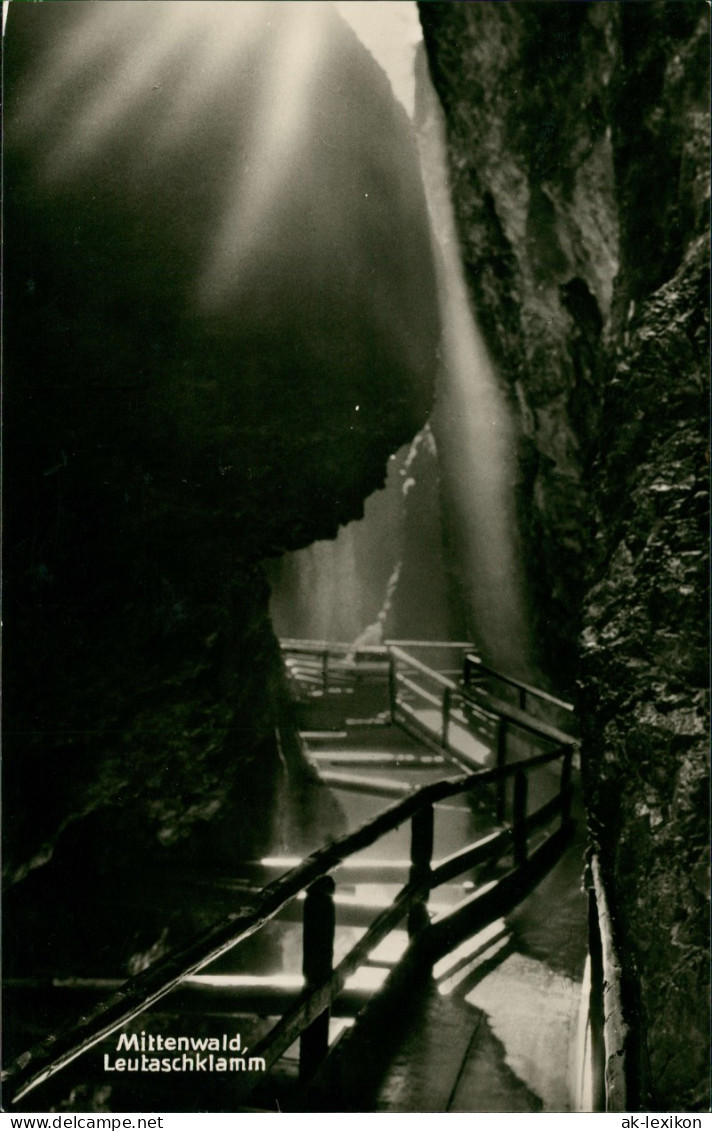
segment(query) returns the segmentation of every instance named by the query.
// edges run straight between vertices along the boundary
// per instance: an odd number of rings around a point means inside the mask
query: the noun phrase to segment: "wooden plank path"
[[[309,673],[306,707],[320,699],[330,725],[341,718],[333,737],[309,733],[313,761],[346,810],[351,834],[301,860],[256,861],[254,880],[211,877],[210,887],[245,900],[194,943],[121,986],[106,986],[110,997],[82,1015],[77,1024],[19,1057],[10,1076],[22,1081],[19,1097],[126,1024],[133,1025],[172,990],[177,1004],[198,989],[230,1012],[229,992],[241,983],[234,1009],[264,992],[264,1008],[287,1007],[280,1020],[253,1047],[278,1071],[266,1080],[266,1110],[274,1110],[269,1096],[297,1036],[301,1040],[300,1091],[284,1095],[301,1095],[327,1053],[330,1009],[347,984],[356,1008],[367,992],[387,983],[322,1069],[324,1096],[341,1105],[326,1110],[499,1110],[495,1107],[459,1107],[477,1075],[478,1056],[498,1038],[467,994],[506,963],[515,936],[508,923],[494,940],[478,941],[504,911],[513,909],[558,857],[570,833],[572,745],[566,734],[542,727],[523,710],[502,704],[494,714],[441,673],[393,646],[388,663],[367,663],[350,679],[351,658],[345,657],[334,674],[327,655],[321,656],[318,680]],[[383,1094],[372,1093],[371,1107],[351,1107],[346,1076],[328,1093],[329,1065],[344,1065],[343,1054],[403,984],[407,986],[411,1003],[426,1011],[402,1048],[378,1053],[384,1072],[370,1071],[369,1085],[382,1081]],[[224,970],[229,950],[262,928],[285,930],[283,920],[300,919],[304,900],[303,980],[286,970],[270,980]],[[404,1081],[404,1065],[417,1066],[424,1055],[435,1067],[429,1108],[411,1098],[413,1086]],[[524,1106],[505,1110],[556,1110],[549,1085],[533,1091],[525,1078],[514,1089]],[[403,962],[391,969],[373,950],[400,939],[411,942]],[[505,1049],[503,1078],[518,1081],[528,1054]],[[427,1043],[438,1027],[448,1071]],[[334,920],[357,933],[343,949]],[[462,941],[475,931],[474,943],[463,956]],[[355,1083],[357,1103],[364,1104],[365,1089]],[[436,957],[445,982],[429,970]],[[347,887],[334,898],[336,879]],[[233,1104],[250,1090],[238,1087]]]
[[[522,903],[502,921],[499,934],[485,936],[482,950],[471,940],[471,954],[458,964],[456,952],[439,962],[432,973],[428,967],[411,967],[381,998],[373,999],[335,1048],[298,1110],[372,1112],[526,1112],[575,1110],[576,1074],[582,1050],[577,1039],[586,953],[586,897],[581,888],[584,843],[582,833],[575,838],[557,865]]]

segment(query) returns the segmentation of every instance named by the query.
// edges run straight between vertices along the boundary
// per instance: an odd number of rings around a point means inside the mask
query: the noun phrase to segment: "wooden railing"
[[[411,641],[389,641],[384,644],[356,647],[352,644],[292,639],[282,639],[281,644],[282,652],[297,683],[301,682],[322,694],[347,682],[357,684],[387,679],[392,649],[409,649],[427,655],[430,661],[428,670],[437,669],[451,677],[461,677],[464,657],[473,648],[470,642]]]
[[[426,670],[456,681],[453,686],[459,687],[461,683],[469,692],[478,691],[486,681],[490,686],[490,694],[494,695],[494,690],[498,683],[515,692],[516,706],[523,712],[530,712],[539,705],[561,715],[569,728],[573,725],[574,709],[572,704],[518,678],[502,672],[486,664],[476,653],[471,642],[454,642],[411,640],[389,640],[380,645],[355,646],[347,643],[284,638],[281,642],[283,654],[295,660],[301,658],[310,665],[313,673],[320,672],[322,690],[328,689],[331,677],[383,674],[394,652],[414,663],[420,662]],[[433,656],[448,657],[446,664],[433,662]],[[422,652],[430,661],[426,666],[420,658]]]
[[[558,856],[570,829],[572,745],[562,745],[548,752],[509,765],[480,770],[463,778],[440,780],[415,791],[345,837],[318,850],[268,886],[246,907],[240,907],[182,951],[163,959],[125,984],[70,1026],[21,1055],[3,1075],[5,1104],[14,1104],[124,1024],[129,1023],[177,987],[184,980],[256,932],[302,892],[306,892],[303,936],[305,989],[265,1038],[251,1048],[252,1058],[263,1058],[267,1068],[299,1037],[301,1041],[300,1075],[307,1079],[327,1053],[329,1009],[349,976],[362,965],[376,945],[406,918],[413,946],[433,961],[465,935],[480,929],[512,907]],[[334,922],[332,873],[344,859],[362,850],[407,821],[411,821],[411,861],[408,881],[335,968],[332,963]],[[514,780],[514,806],[511,824],[495,830],[436,863],[432,862],[434,807],[436,802],[510,779]],[[513,864],[498,881],[483,885],[455,907],[431,922],[426,903],[432,889],[508,852]],[[527,784],[532,770],[557,762],[561,764],[558,793],[533,813],[527,812]],[[531,835],[553,821],[557,827],[535,844]]]
[[[556,697],[488,667],[472,651],[472,646],[464,642],[390,641],[382,645],[354,649],[353,645],[299,640],[282,640],[282,651],[299,672],[299,663],[324,694],[336,681],[357,683],[367,679],[388,680],[388,696],[384,706],[385,721],[397,724],[437,751],[445,751],[468,772],[483,762],[482,754],[473,756],[470,744],[462,742],[462,731],[489,748],[500,767],[506,763],[514,736],[526,735],[536,747],[575,743],[576,737],[545,719],[531,714],[529,709],[535,702],[572,719],[573,706]],[[517,690],[518,705],[514,706],[493,696],[489,689],[482,686],[483,678],[498,680]],[[416,651],[448,657],[446,674],[413,655]],[[461,679],[452,678],[455,673],[461,673]]]
[[[446,751],[468,774],[455,780],[445,779],[415,790],[354,832],[316,852],[260,891],[253,901],[198,938],[190,947],[161,961],[121,987],[72,1026],[22,1055],[5,1073],[5,1096],[15,1103],[118,1028],[132,1021],[188,978],[258,930],[304,892],[303,970],[305,984],[303,994],[251,1053],[271,1064],[300,1036],[302,1077],[308,1077],[326,1053],[329,1009],[348,979],[377,944],[406,917],[413,945],[433,959],[462,937],[503,914],[553,861],[571,824],[571,776],[576,740],[523,710],[498,701],[493,708],[478,686],[475,671],[491,674],[471,652],[465,664],[464,686],[426,664],[396,643],[353,650],[351,646],[287,640],[282,647],[291,656],[306,657],[327,689],[331,678],[350,679],[356,674],[387,681],[390,719],[440,751]],[[334,923],[334,869],[409,819],[412,824],[409,880],[335,969],[332,963]],[[497,829],[433,865],[433,805],[449,797],[495,785]],[[495,883],[487,884],[432,923],[426,905],[433,889],[482,864],[498,860],[509,852],[513,866]],[[558,761],[561,765],[558,793],[533,813],[528,813],[528,788],[531,771]],[[484,741],[494,752],[494,765],[471,772],[477,760],[468,755],[467,741]],[[403,641],[412,648],[435,649],[464,658],[471,645]],[[535,740],[524,759],[515,757],[509,740],[519,732]],[[532,849],[532,834],[558,818],[559,828]],[[524,693],[561,701],[511,680]],[[512,782],[511,804],[507,805],[507,785]]]
[[[530,713],[538,708],[543,708],[549,716],[556,715],[569,730],[574,722],[574,708],[572,704],[557,697],[552,694],[512,676],[501,672],[483,662],[480,657],[473,652],[469,652],[464,658],[463,667],[463,683],[470,691],[484,690],[494,699],[498,683],[513,691],[520,711]]]
[[[588,1005],[588,1026],[591,1050],[591,1084],[592,1110],[600,1112],[622,1112],[637,1110],[630,1078],[630,1052],[631,1032],[626,1020],[622,989],[622,970],[616,947],[615,933],[598,857],[594,852],[590,858],[587,873],[589,900],[589,937],[590,993]]]
[[[501,771],[511,759],[555,747],[574,747],[578,744],[573,736],[520,709],[490,698],[489,694],[475,685],[472,675],[475,658],[471,656],[467,676],[460,685],[415,658],[399,646],[391,644],[389,648],[389,700],[392,721],[435,749],[445,751],[453,761],[469,771],[479,764],[492,761]],[[507,807],[507,777],[502,775],[497,786],[496,820],[500,823],[504,821]]]
[[[389,700],[391,721],[407,730],[419,739],[437,750],[446,750],[454,760],[469,770],[484,761],[468,755],[467,744],[453,742],[453,724],[493,749],[496,744],[499,722],[498,716],[481,704],[474,702],[471,696],[451,678],[434,670],[397,645],[391,644],[388,649],[389,667]]]

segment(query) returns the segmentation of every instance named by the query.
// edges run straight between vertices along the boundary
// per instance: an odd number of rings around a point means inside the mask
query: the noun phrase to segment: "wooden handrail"
[[[386,797],[401,797],[410,794],[412,788],[404,781],[370,777],[363,774],[353,774],[338,770],[320,770],[319,777],[322,782],[332,788]]]
[[[434,706],[440,709],[442,701],[441,697],[434,694],[422,688],[400,672],[396,671],[395,679],[397,684],[404,687],[413,692],[422,699]],[[443,689],[446,692],[451,692],[451,689],[446,684]]]
[[[458,691],[457,684],[452,680],[429,667],[423,662],[410,655],[397,646],[391,645],[389,648],[390,654],[396,662],[400,662],[404,664],[408,667],[424,674],[433,682],[442,687],[449,687],[454,691]]]
[[[365,645],[355,649],[353,645],[349,643],[293,639],[281,639],[280,644],[282,652],[306,655],[341,654],[364,654],[388,657],[388,648],[384,645]]]
[[[590,928],[596,930],[597,936],[589,950],[598,952],[598,963],[592,963],[592,976],[591,993],[598,998],[596,1003],[602,1023],[601,1073],[605,1092],[605,1111],[610,1112],[625,1112],[631,1110],[628,1083],[628,1067],[627,1058],[630,1034],[623,1004],[621,965],[615,942],[613,922],[606,894],[600,862],[595,852],[589,862],[590,890],[594,899],[595,914],[591,917]]]
[[[468,686],[469,671],[474,667],[524,692],[565,710],[573,711],[572,705],[512,677],[502,674],[485,664],[472,652],[464,658],[464,687],[403,650],[402,643],[421,645],[420,642],[389,642],[384,646],[365,646],[355,652],[372,656],[377,655],[389,664],[389,689],[391,716],[394,720],[398,704],[398,685],[401,684],[433,705],[440,707],[443,700],[419,685],[398,669],[399,664],[426,676],[430,683],[449,691],[449,705],[456,701],[468,705],[495,721],[505,719],[520,729],[550,741],[576,743],[574,737],[512,705],[496,699],[483,689]],[[348,652],[351,645],[285,640],[281,644],[283,651],[317,655],[322,660],[324,685],[326,686],[329,656],[334,653]],[[421,642],[428,647],[466,647],[460,644],[450,645],[438,642]]]
[[[389,640],[381,645],[365,645],[354,648],[353,644],[341,642],[315,641],[286,638],[280,641],[282,652],[323,657],[335,654],[364,655],[388,661],[389,655],[394,653],[403,661],[433,677],[437,677],[436,683],[447,678],[403,650],[407,647],[417,647],[423,649],[457,650],[472,649],[472,642],[451,642],[404,640]],[[470,651],[463,659],[465,682],[467,686],[469,672],[474,668],[533,697],[570,713],[574,711],[573,704],[522,680],[502,672],[483,662],[479,656]],[[455,687],[454,681],[448,680]]]
[[[306,652],[315,651],[319,653],[324,651],[343,652],[347,653],[351,651],[362,652],[383,652],[394,646],[402,648],[407,647],[414,647],[429,649],[473,650],[472,641],[441,641],[388,639],[381,645],[364,645],[354,650],[354,644],[345,642],[318,641],[301,638],[280,638],[280,645],[283,651]]]
[[[463,694],[464,701],[481,705],[480,695],[485,701],[488,708],[498,717],[506,720],[521,730],[558,743],[576,746],[579,740],[575,737],[544,721],[538,719],[524,711],[500,700],[496,699],[480,688],[466,688]]]
[[[447,650],[445,649],[460,650],[469,649],[471,652],[473,648],[472,642],[452,641],[436,641],[397,639],[392,640],[388,639],[384,644],[388,647],[394,646],[399,648],[416,647],[425,649],[429,648]]]
[[[567,747],[558,748],[505,766],[480,770],[456,779],[443,779],[419,788],[352,832],[316,851],[291,870],[265,887],[251,906],[241,907],[201,935],[180,952],[168,956],[126,983],[76,1022],[21,1055],[3,1074],[12,1102],[16,1102],[121,1026],[131,1021],[179,985],[183,979],[195,973],[251,935],[277,915],[286,904],[347,857],[365,848],[427,807],[464,792],[551,763],[566,755]]]
[[[500,672],[486,664],[477,655],[471,654],[465,657],[464,666],[465,682],[467,683],[469,669],[475,668],[511,686],[523,691],[527,694],[556,706],[563,710],[573,713],[574,705],[558,698],[547,692],[516,678]]]
[[[14,1103],[112,1032],[135,1018],[190,976],[254,933],[301,893],[317,884],[319,897],[308,895],[306,907],[330,905],[333,915],[333,900],[321,892],[333,868],[409,819],[414,823],[410,879],[390,908],[381,914],[355,949],[324,982],[323,971],[305,967],[307,982],[302,1000],[273,1031],[273,1047],[304,1032],[305,1063],[309,1071],[322,1054],[326,1031],[323,1013],[350,972],[357,967],[366,940],[387,932],[408,912],[410,934],[418,934],[429,922],[424,902],[430,889],[492,855],[501,855],[506,845],[513,845],[516,865],[521,869],[527,866],[527,839],[531,831],[561,811],[562,828],[569,820],[572,738],[506,704],[477,703],[473,694],[402,650],[398,643],[357,649],[357,654],[388,661],[392,720],[407,706],[398,701],[398,684],[407,684],[412,691],[441,709],[440,742],[446,749],[449,714],[457,700],[499,724],[499,754],[496,766],[453,779],[444,779],[408,792],[407,796],[350,834],[316,852],[263,889],[253,904],[242,908],[202,934],[187,948],[161,961],[124,985],[74,1024],[21,1056],[2,1076],[15,1088]],[[515,781],[514,826],[462,850],[432,869],[432,806],[443,800],[494,781],[498,786],[498,820],[504,820],[504,782],[513,775]],[[530,816],[526,812],[527,774],[531,769],[564,758],[559,795]],[[553,750],[506,765],[506,731],[509,723],[557,743]],[[332,653],[349,654],[354,646],[289,640],[281,642],[284,650],[320,659],[325,685]],[[437,698],[398,671],[399,664],[424,675],[443,690]],[[469,663],[528,691],[529,687],[493,671],[470,654]],[[406,642],[432,648],[466,648],[472,645],[435,642]],[[540,697],[561,706],[569,706],[542,692]]]
[[[511,847],[512,839],[512,828],[507,828],[494,831],[473,844],[452,854],[435,864],[432,869],[432,887],[439,886],[475,867],[502,854]]]
[[[342,989],[347,979],[364,961],[375,947],[403,920],[415,898],[423,894],[427,883],[425,879],[417,883],[410,882],[401,889],[390,906],[380,913],[357,943],[341,961],[324,983],[310,994],[303,994],[289,1011],[277,1023],[269,1033],[252,1047],[251,1054],[263,1057],[268,1068],[295,1041],[304,1027],[320,1016]]]
[[[529,853],[525,864],[510,869],[498,880],[483,885],[451,910],[436,917],[429,928],[417,941],[421,948],[436,959],[458,942],[478,931],[513,908],[556,861],[565,844],[571,829],[571,822],[562,825]]]
[[[252,1050],[253,1054],[262,1057],[268,1068],[291,1045],[307,1025],[312,1028],[342,990],[348,976],[357,969],[373,950],[408,913],[408,928],[415,945],[422,944],[424,951],[434,950],[428,936],[431,929],[424,902],[429,891],[474,865],[499,856],[511,842],[514,829],[502,830],[431,868],[430,857],[432,850],[432,806],[413,815],[413,862],[409,881],[400,890],[390,906],[380,913],[361,938],[323,982],[310,993],[306,990],[288,1012]],[[495,918],[502,910],[497,905],[499,882],[493,882],[439,918],[433,936],[442,937],[461,918],[464,905],[480,902],[478,930],[488,918]],[[515,901],[517,894],[526,891],[526,882],[538,869],[528,869],[528,859],[505,874],[501,882],[503,897],[508,904]],[[543,823],[543,814],[555,814],[558,796],[526,819],[521,835],[527,836],[527,827]],[[534,852],[536,858],[550,852],[567,829],[563,826]],[[314,1067],[311,1062],[304,1076],[310,1075]]]

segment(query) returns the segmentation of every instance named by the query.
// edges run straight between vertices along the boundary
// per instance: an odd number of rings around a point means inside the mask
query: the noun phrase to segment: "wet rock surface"
[[[519,510],[541,666],[561,683],[571,671],[583,589],[589,505],[585,469],[590,462],[600,414],[600,347],[602,327],[610,312],[613,283],[619,265],[612,148],[601,105],[614,60],[607,27],[589,6],[533,4],[521,11],[511,4],[454,5],[435,3],[421,6],[421,14],[431,75],[446,112],[452,188],[465,266],[477,317],[517,423],[520,465]]]
[[[523,479],[521,505],[541,641],[559,687],[579,673],[585,787],[591,832],[607,871],[636,1045],[632,1055],[642,1108],[679,1111],[707,1108],[707,812],[707,461],[705,451],[708,357],[708,12],[700,4],[434,4],[420,5],[430,69],[448,118],[451,175],[468,277],[480,322],[519,417]]]

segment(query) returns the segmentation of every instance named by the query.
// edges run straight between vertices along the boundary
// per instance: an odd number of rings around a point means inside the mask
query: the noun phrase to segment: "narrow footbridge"
[[[73,987],[96,992],[79,1018],[20,1055],[4,1074],[4,1105],[32,1111],[33,1093],[75,1061],[75,1076],[91,1048],[116,1050],[117,1032],[149,1031],[152,1015],[230,1017],[249,1038],[249,1053],[233,1058],[239,1069],[210,1077],[212,1110],[354,1110],[420,1110],[389,1103],[387,1088],[373,1108],[354,1107],[370,1068],[363,1052],[393,1016],[404,988],[412,1004],[414,986],[427,987],[438,969],[454,982],[507,948],[503,918],[522,904],[559,861],[573,833],[578,755],[573,708],[556,697],[486,666],[468,643],[395,642],[367,648],[286,639],[281,645],[307,755],[317,776],[335,793],[346,815],[348,832],[303,859],[287,854],[246,863],[242,875],[225,879],[223,889],[234,903],[229,913],[182,951],[167,955],[130,980]],[[249,962],[263,931],[272,931],[284,952],[299,947],[301,969],[252,973]],[[470,1032],[446,1102],[423,1110],[466,1110],[462,1080],[475,1071]],[[603,1017],[585,1031],[590,1055],[605,1061]],[[602,1069],[586,1102],[599,1111],[606,1103]]]

